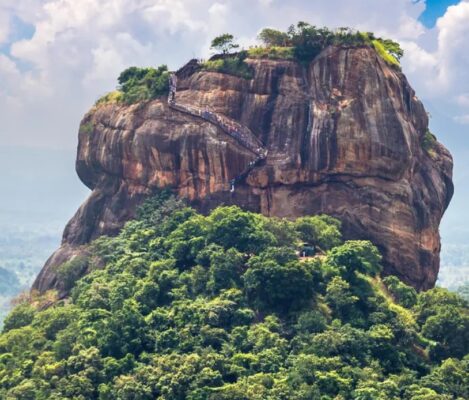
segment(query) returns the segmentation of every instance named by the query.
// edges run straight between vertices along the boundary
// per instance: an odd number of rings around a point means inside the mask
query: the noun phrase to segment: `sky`
[[[464,241],[469,233],[469,210],[465,204],[469,194],[469,52],[469,1],[429,0],[151,0],[0,0],[0,148],[4,148],[13,161],[9,169],[0,171],[0,187],[5,187],[5,182],[16,182],[14,159],[22,160],[22,171],[30,171],[36,183],[49,182],[49,197],[60,190],[64,177],[54,181],[54,168],[44,169],[36,157],[24,157],[25,148],[47,157],[58,152],[67,156],[57,158],[56,171],[70,173],[67,190],[78,197],[70,203],[70,210],[83,200],[86,191],[76,178],[73,167],[79,121],[98,97],[115,88],[117,75],[127,67],[133,65],[144,66],[166,64],[174,70],[191,58],[209,56],[209,43],[214,36],[226,32],[234,34],[240,44],[246,47],[255,43],[258,32],[265,27],[284,29],[301,19],[314,25],[334,27],[348,26],[399,41],[406,52],[401,67],[431,115],[431,129],[454,155],[456,194],[442,225],[443,241]],[[39,197],[30,195],[30,205],[15,201],[28,196],[20,190],[16,195],[14,184],[9,193],[11,202],[32,212]]]

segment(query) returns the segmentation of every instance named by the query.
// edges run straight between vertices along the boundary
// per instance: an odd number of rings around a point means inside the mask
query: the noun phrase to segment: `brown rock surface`
[[[214,124],[169,107],[165,99],[129,106],[111,104],[92,109],[83,119],[80,130],[76,167],[81,180],[94,191],[65,228],[62,246],[46,264],[33,286],[40,291],[60,287],[53,268],[80,251],[80,247],[102,234],[115,234],[134,213],[137,205],[156,188],[171,187],[203,211],[221,204],[237,204],[251,210],[282,217],[293,217],[307,214],[326,213],[342,219],[345,238],[371,239],[384,254],[385,274],[396,274],[420,290],[434,286],[439,267],[440,240],[438,231],[439,223],[452,195],[452,158],[446,149],[437,142],[429,153],[421,145],[428,126],[427,114],[403,74],[390,67],[370,48],[346,48],[328,47],[308,67],[286,60],[246,60],[254,69],[254,78],[250,80],[225,74],[194,69],[188,74],[180,74],[176,102],[213,110],[249,128],[263,143],[268,152],[267,158],[236,185],[235,193],[230,193],[229,181],[244,171],[255,155]]]

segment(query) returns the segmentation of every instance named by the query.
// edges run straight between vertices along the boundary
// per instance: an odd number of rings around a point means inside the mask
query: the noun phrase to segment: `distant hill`
[[[0,279],[0,327],[4,316],[9,308],[11,299],[21,291],[28,290],[38,272],[54,248],[60,243],[62,227],[78,205],[86,196],[88,191],[79,182],[74,171],[74,152],[34,148],[0,146],[0,185],[2,192],[0,199],[0,268],[4,271]]]

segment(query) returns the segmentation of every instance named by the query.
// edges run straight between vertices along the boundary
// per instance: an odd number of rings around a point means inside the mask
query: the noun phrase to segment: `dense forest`
[[[59,267],[59,274],[71,296],[56,300],[53,293],[25,298],[7,317],[0,339],[0,399],[189,399],[193,400],[250,399],[402,399],[425,400],[469,398],[469,312],[467,303],[456,294],[437,288],[419,294],[392,276],[380,278],[380,254],[370,241],[342,241],[339,221],[327,216],[303,217],[293,221],[265,217],[233,207],[219,207],[206,216],[201,215],[167,192],[162,192],[142,206],[136,219],[128,223],[116,238],[103,237],[93,242],[88,256],[77,258]]]

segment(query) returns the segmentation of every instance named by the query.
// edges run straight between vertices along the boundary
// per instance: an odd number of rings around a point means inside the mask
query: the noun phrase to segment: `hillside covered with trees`
[[[0,399],[142,399],[193,400],[250,399],[411,399],[415,400],[464,399],[469,398],[469,310],[466,302],[455,294],[438,288],[418,293],[394,277],[380,278],[380,254],[370,241],[342,241],[339,221],[327,216],[302,217],[293,222],[243,211],[236,207],[219,207],[206,216],[201,215],[167,192],[162,192],[140,208],[138,218],[128,223],[118,237],[103,237],[95,241],[88,256],[73,260],[59,267],[59,274],[71,292],[71,297],[59,300],[51,293],[26,299],[7,317],[0,339]],[[77,281],[77,272],[90,272]]]

